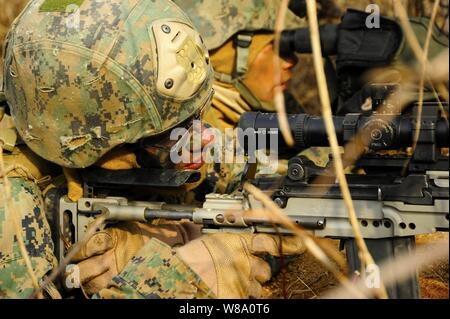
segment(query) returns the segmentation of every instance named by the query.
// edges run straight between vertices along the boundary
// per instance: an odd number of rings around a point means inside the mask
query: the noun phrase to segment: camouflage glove
[[[172,247],[186,244],[187,242],[200,236],[201,232],[200,228],[196,225],[189,223],[165,224],[156,226],[144,223],[134,222],[126,222],[99,232],[93,235],[74,257],[71,261],[78,262],[80,277],[80,282],[86,295],[91,295],[96,293],[107,286],[111,279],[123,270],[126,265],[137,252],[149,241],[153,238],[157,239]]]
[[[219,298],[227,299],[232,298],[258,298],[263,290],[261,284],[269,280],[271,276],[271,268],[261,257],[269,255],[280,257],[280,237],[263,234],[241,234],[221,233],[219,234],[205,235],[176,250],[182,260],[196,272],[215,294]],[[282,238],[282,254],[288,256],[300,255],[306,250],[297,237],[286,236]]]

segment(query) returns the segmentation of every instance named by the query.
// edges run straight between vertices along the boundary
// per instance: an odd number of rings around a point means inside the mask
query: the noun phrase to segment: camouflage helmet
[[[213,74],[207,51],[201,38],[186,15],[173,2],[166,0],[32,0],[15,22],[6,42],[4,73],[5,94],[19,133],[26,144],[37,154],[50,161],[66,167],[80,168],[92,165],[106,153],[118,145],[125,143],[134,143],[143,138],[158,135],[199,116],[211,100]]]
[[[210,50],[216,49],[229,40],[232,36],[241,31],[273,31],[275,27],[276,16],[281,2],[278,0],[175,0],[174,2],[190,17],[196,27],[204,38],[206,46]],[[285,21],[285,26],[287,29],[300,27],[305,25],[305,20],[299,18],[292,12],[288,10]]]

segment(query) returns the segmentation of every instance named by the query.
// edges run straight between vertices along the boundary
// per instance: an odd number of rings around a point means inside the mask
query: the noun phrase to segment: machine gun
[[[415,153],[411,158],[406,155],[379,155],[378,150],[395,149],[412,145],[416,119],[412,116],[396,116],[381,114],[370,117],[359,114],[349,114],[344,117],[334,117],[338,139],[343,145],[359,132],[369,151],[355,163],[355,167],[366,169],[366,175],[348,174],[347,178],[363,235],[376,262],[414,249],[414,236],[449,229],[449,186],[448,157],[441,155],[440,149],[449,146],[449,123],[441,117],[440,108],[434,103],[424,105],[425,112]],[[123,194],[129,187],[160,188],[176,188],[199,179],[199,173],[195,171],[144,169],[114,172],[96,168],[86,170],[84,176],[85,196],[77,202],[71,202],[58,190],[46,196],[56,219],[53,224],[56,229],[53,233],[61,235],[54,238],[58,257],[62,259],[67,252],[67,243],[74,243],[82,239],[89,224],[100,214],[104,214],[108,222],[127,221],[137,221],[148,222],[156,219],[177,220],[187,220],[203,225],[203,232],[243,232],[290,233],[267,220],[245,217],[244,211],[264,209],[263,204],[244,191],[229,195],[207,194],[202,207],[169,204],[162,202],[132,200],[110,195]],[[338,239],[345,248],[350,270],[359,270],[358,255],[347,213],[340,191],[331,169],[318,167],[304,157],[295,156],[289,161],[288,174],[282,177],[259,177],[249,181],[271,195],[272,199],[292,220],[317,236]],[[328,146],[324,124],[321,118],[303,114],[288,116],[296,140],[295,151],[311,146]],[[240,128],[254,128],[259,138],[268,138],[263,132],[278,127],[277,114],[245,113],[240,122]],[[417,278],[413,277],[406,283],[389,288],[390,298],[419,298]],[[326,177],[320,182],[314,181],[317,176]],[[408,166],[406,173],[401,173],[406,162]]]
[[[333,117],[337,136],[341,146],[357,138],[358,143],[366,149],[366,153],[354,163],[355,169],[363,169],[366,174],[348,174],[347,179],[363,236],[376,262],[415,249],[415,235],[449,230],[449,167],[448,156],[441,155],[441,150],[449,146],[448,121],[441,112],[448,113],[448,104],[443,110],[435,103],[425,103],[419,137],[415,151],[411,156],[403,153],[380,154],[381,150],[405,148],[412,145],[416,124],[415,112],[409,116],[375,113],[370,116],[361,114],[350,114]],[[331,167],[321,168],[303,156],[295,156],[289,160],[287,176],[278,181],[274,178],[257,178],[256,185],[262,189],[271,189],[275,185],[279,185],[272,195],[273,201],[289,215],[293,214],[309,221],[316,236],[340,239],[346,250],[350,270],[357,270],[359,266],[356,247],[339,186]],[[298,151],[310,146],[328,146],[328,141],[323,120],[319,117],[301,114],[287,116],[295,141],[294,149]],[[278,127],[278,119],[276,114],[248,113],[241,118],[240,125],[243,129],[254,128],[260,138],[269,139],[266,132]],[[412,277],[409,281],[387,289],[391,298],[419,298],[417,279]]]

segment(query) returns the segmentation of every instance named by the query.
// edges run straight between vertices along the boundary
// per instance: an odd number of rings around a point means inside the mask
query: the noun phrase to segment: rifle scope
[[[395,116],[391,114],[377,114],[370,116],[354,113],[344,116],[334,116],[333,120],[339,144],[344,145],[348,142],[357,134],[366,147],[372,150],[392,150],[412,146],[416,127],[416,121],[414,116]],[[304,114],[287,115],[290,129],[295,141],[294,149],[299,151],[313,146],[329,146],[328,138],[323,118]],[[278,113],[265,113],[249,112],[243,114],[240,119],[239,126],[247,137],[249,136],[245,130],[251,128],[258,139],[258,148],[270,148],[270,135],[274,134],[278,135],[278,145],[280,149],[287,149],[286,145],[279,128]],[[420,140],[438,147],[449,147],[449,124],[445,118],[423,116],[420,132]],[[265,139],[265,144],[260,142],[260,138]]]

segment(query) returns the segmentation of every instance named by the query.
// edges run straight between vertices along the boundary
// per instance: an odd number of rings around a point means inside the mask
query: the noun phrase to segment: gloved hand
[[[72,260],[79,267],[80,277],[80,282],[86,295],[91,295],[106,287],[112,278],[122,271],[126,265],[142,246],[153,238],[155,238],[167,244],[172,247],[183,245],[201,235],[201,228],[197,225],[188,222],[184,223],[175,223],[158,225],[154,225],[137,222],[125,222],[95,233],[87,242],[76,254]]]
[[[217,296],[222,299],[239,298],[259,298],[262,292],[262,284],[271,278],[271,267],[261,257],[265,255],[280,257],[280,237],[264,234],[246,234],[216,233],[218,234],[205,235],[177,249],[177,253],[184,262],[195,271]],[[281,242],[281,251],[284,256],[293,256],[302,254],[305,250],[304,246],[296,236],[283,236]]]

